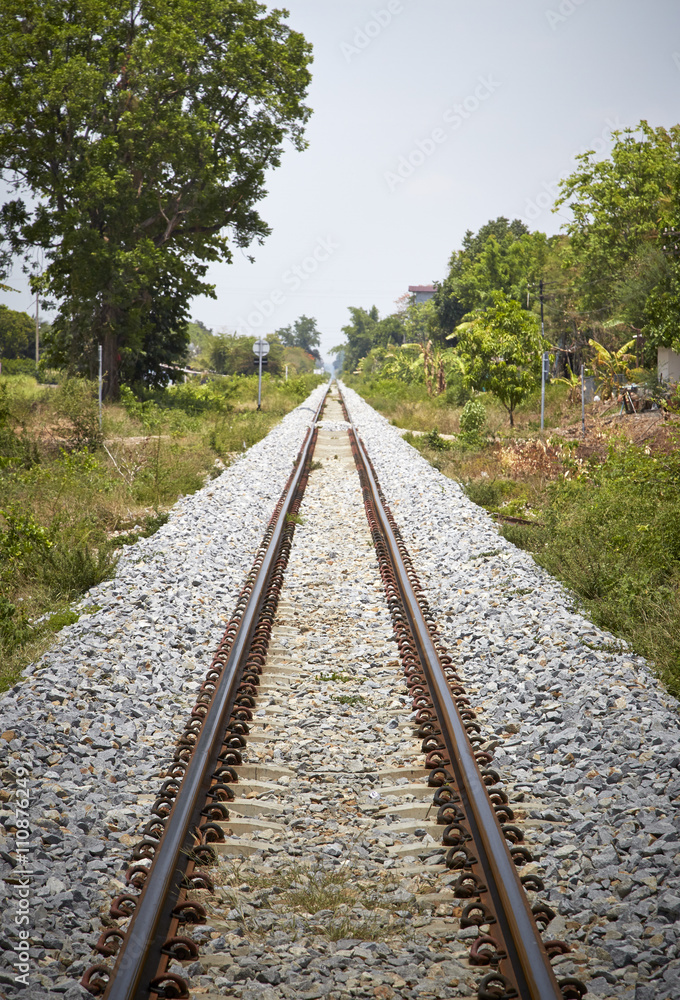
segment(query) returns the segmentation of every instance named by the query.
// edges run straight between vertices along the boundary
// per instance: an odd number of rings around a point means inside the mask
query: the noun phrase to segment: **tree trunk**
[[[108,400],[114,400],[118,398],[120,389],[119,376],[119,368],[120,356],[118,338],[114,330],[107,324],[104,329],[104,334],[102,346],[103,364],[103,396]]]

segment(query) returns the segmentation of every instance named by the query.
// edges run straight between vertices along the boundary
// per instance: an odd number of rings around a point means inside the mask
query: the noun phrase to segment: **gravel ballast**
[[[349,388],[342,389],[351,415],[366,445],[449,649],[458,656],[468,692],[490,739],[496,741],[495,760],[546,885],[546,897],[559,916],[550,926],[550,936],[576,942],[587,952],[591,995],[639,1000],[675,1000],[680,994],[680,725],[677,702],[666,694],[643,659],[628,652],[625,645],[574,611],[569,593],[526,554],[502,538],[487,513],[467,499],[461,488],[429,465],[388,423]],[[569,955],[555,966],[569,974]]]

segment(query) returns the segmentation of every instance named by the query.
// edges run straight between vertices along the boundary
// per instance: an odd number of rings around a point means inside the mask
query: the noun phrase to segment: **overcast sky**
[[[445,277],[448,259],[466,232],[498,216],[516,217],[549,234],[558,232],[566,217],[550,213],[558,179],[573,170],[575,154],[590,149],[606,152],[610,130],[638,124],[640,119],[668,127],[680,121],[680,2],[672,0],[354,0],[280,0],[290,12],[289,24],[309,39],[315,49],[308,103],[314,110],[307,133],[309,148],[301,154],[290,148],[268,182],[269,195],[259,209],[273,231],[263,246],[253,248],[254,265],[237,249],[233,265],[213,265],[208,276],[216,287],[217,299],[194,299],[191,314],[216,331],[266,334],[304,314],[318,318],[323,351],[343,340],[341,328],[349,320],[348,306],[376,306],[384,316],[411,284],[429,283]],[[0,300],[15,309],[30,309],[30,294],[17,268],[9,281],[22,292],[0,294]]]

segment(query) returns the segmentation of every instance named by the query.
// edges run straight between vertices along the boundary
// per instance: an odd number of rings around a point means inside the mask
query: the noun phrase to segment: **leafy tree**
[[[284,346],[293,347],[299,347],[320,361],[321,356],[318,350],[320,342],[320,333],[317,328],[317,323],[316,319],[302,315],[291,325],[278,329],[274,334]]]
[[[203,280],[210,262],[231,259],[233,248],[261,241],[270,230],[254,208],[263,195],[266,170],[279,164],[285,140],[303,149],[302,128],[310,112],[302,103],[309,80],[310,49],[303,37],[283,24],[284,11],[270,10],[256,0],[155,0],[4,0],[0,10],[0,171],[31,196],[8,201],[0,212],[0,245],[17,255],[39,245],[48,263],[42,278],[44,294],[59,305],[49,349],[52,360],[86,371],[95,367],[98,343],[103,343],[107,394],[116,395],[120,380],[142,378],[157,385],[166,379],[159,361],[183,356],[187,346],[187,301],[198,293],[214,296],[214,288]]]
[[[454,336],[458,338],[457,349],[466,386],[472,389],[492,391],[508,411],[510,426],[514,426],[514,410],[537,385],[540,377],[541,357],[548,344],[541,337],[538,318],[522,309],[518,302],[499,292],[494,297],[494,304],[486,310],[473,313],[456,330]]]
[[[9,309],[6,305],[0,305],[0,357],[11,359],[32,357],[34,353],[35,337],[35,323],[27,313]]]
[[[434,300],[430,300],[421,303],[411,302],[401,314],[404,334],[407,343],[417,343],[424,345],[431,341],[438,343],[442,342],[445,336],[440,324]]]
[[[360,307],[349,307],[351,322],[341,329],[348,340],[344,347],[343,362],[343,372],[354,372],[359,361],[367,356],[374,347],[387,347],[403,344],[405,336],[404,317],[402,313],[392,314],[380,319],[377,308],[373,306],[368,311]]]
[[[354,372],[360,359],[366,356],[375,344],[376,330],[379,319],[377,307],[373,306],[368,311],[360,307],[349,307],[351,322],[341,329],[347,340],[343,358],[343,372]]]
[[[550,253],[551,242],[544,233],[533,233],[519,220],[508,221],[504,216],[487,222],[476,234],[469,230],[465,233],[462,249],[453,253],[449,261],[449,272],[444,281],[437,285],[434,301],[441,327],[450,334],[468,312],[491,305],[498,291],[525,304],[529,287],[538,282]]]
[[[665,226],[676,227],[680,220],[677,210],[680,179],[680,124],[669,129],[652,127],[642,120],[637,128],[613,132],[614,144],[609,158],[597,162],[593,151],[578,156],[579,168],[562,182],[555,209],[567,204],[573,218],[566,228],[569,238],[567,262],[575,265],[579,276],[576,283],[583,308],[600,321],[614,319],[629,330],[644,330],[654,343],[669,342],[674,335],[664,316],[671,302],[678,306],[674,262],[666,256],[663,249]]]

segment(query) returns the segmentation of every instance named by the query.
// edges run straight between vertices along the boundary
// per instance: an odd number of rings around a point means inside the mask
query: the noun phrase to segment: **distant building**
[[[408,292],[414,296],[414,300],[416,304],[419,304],[427,301],[433,297],[436,290],[435,285],[431,284],[427,285],[414,285],[408,287]]]

